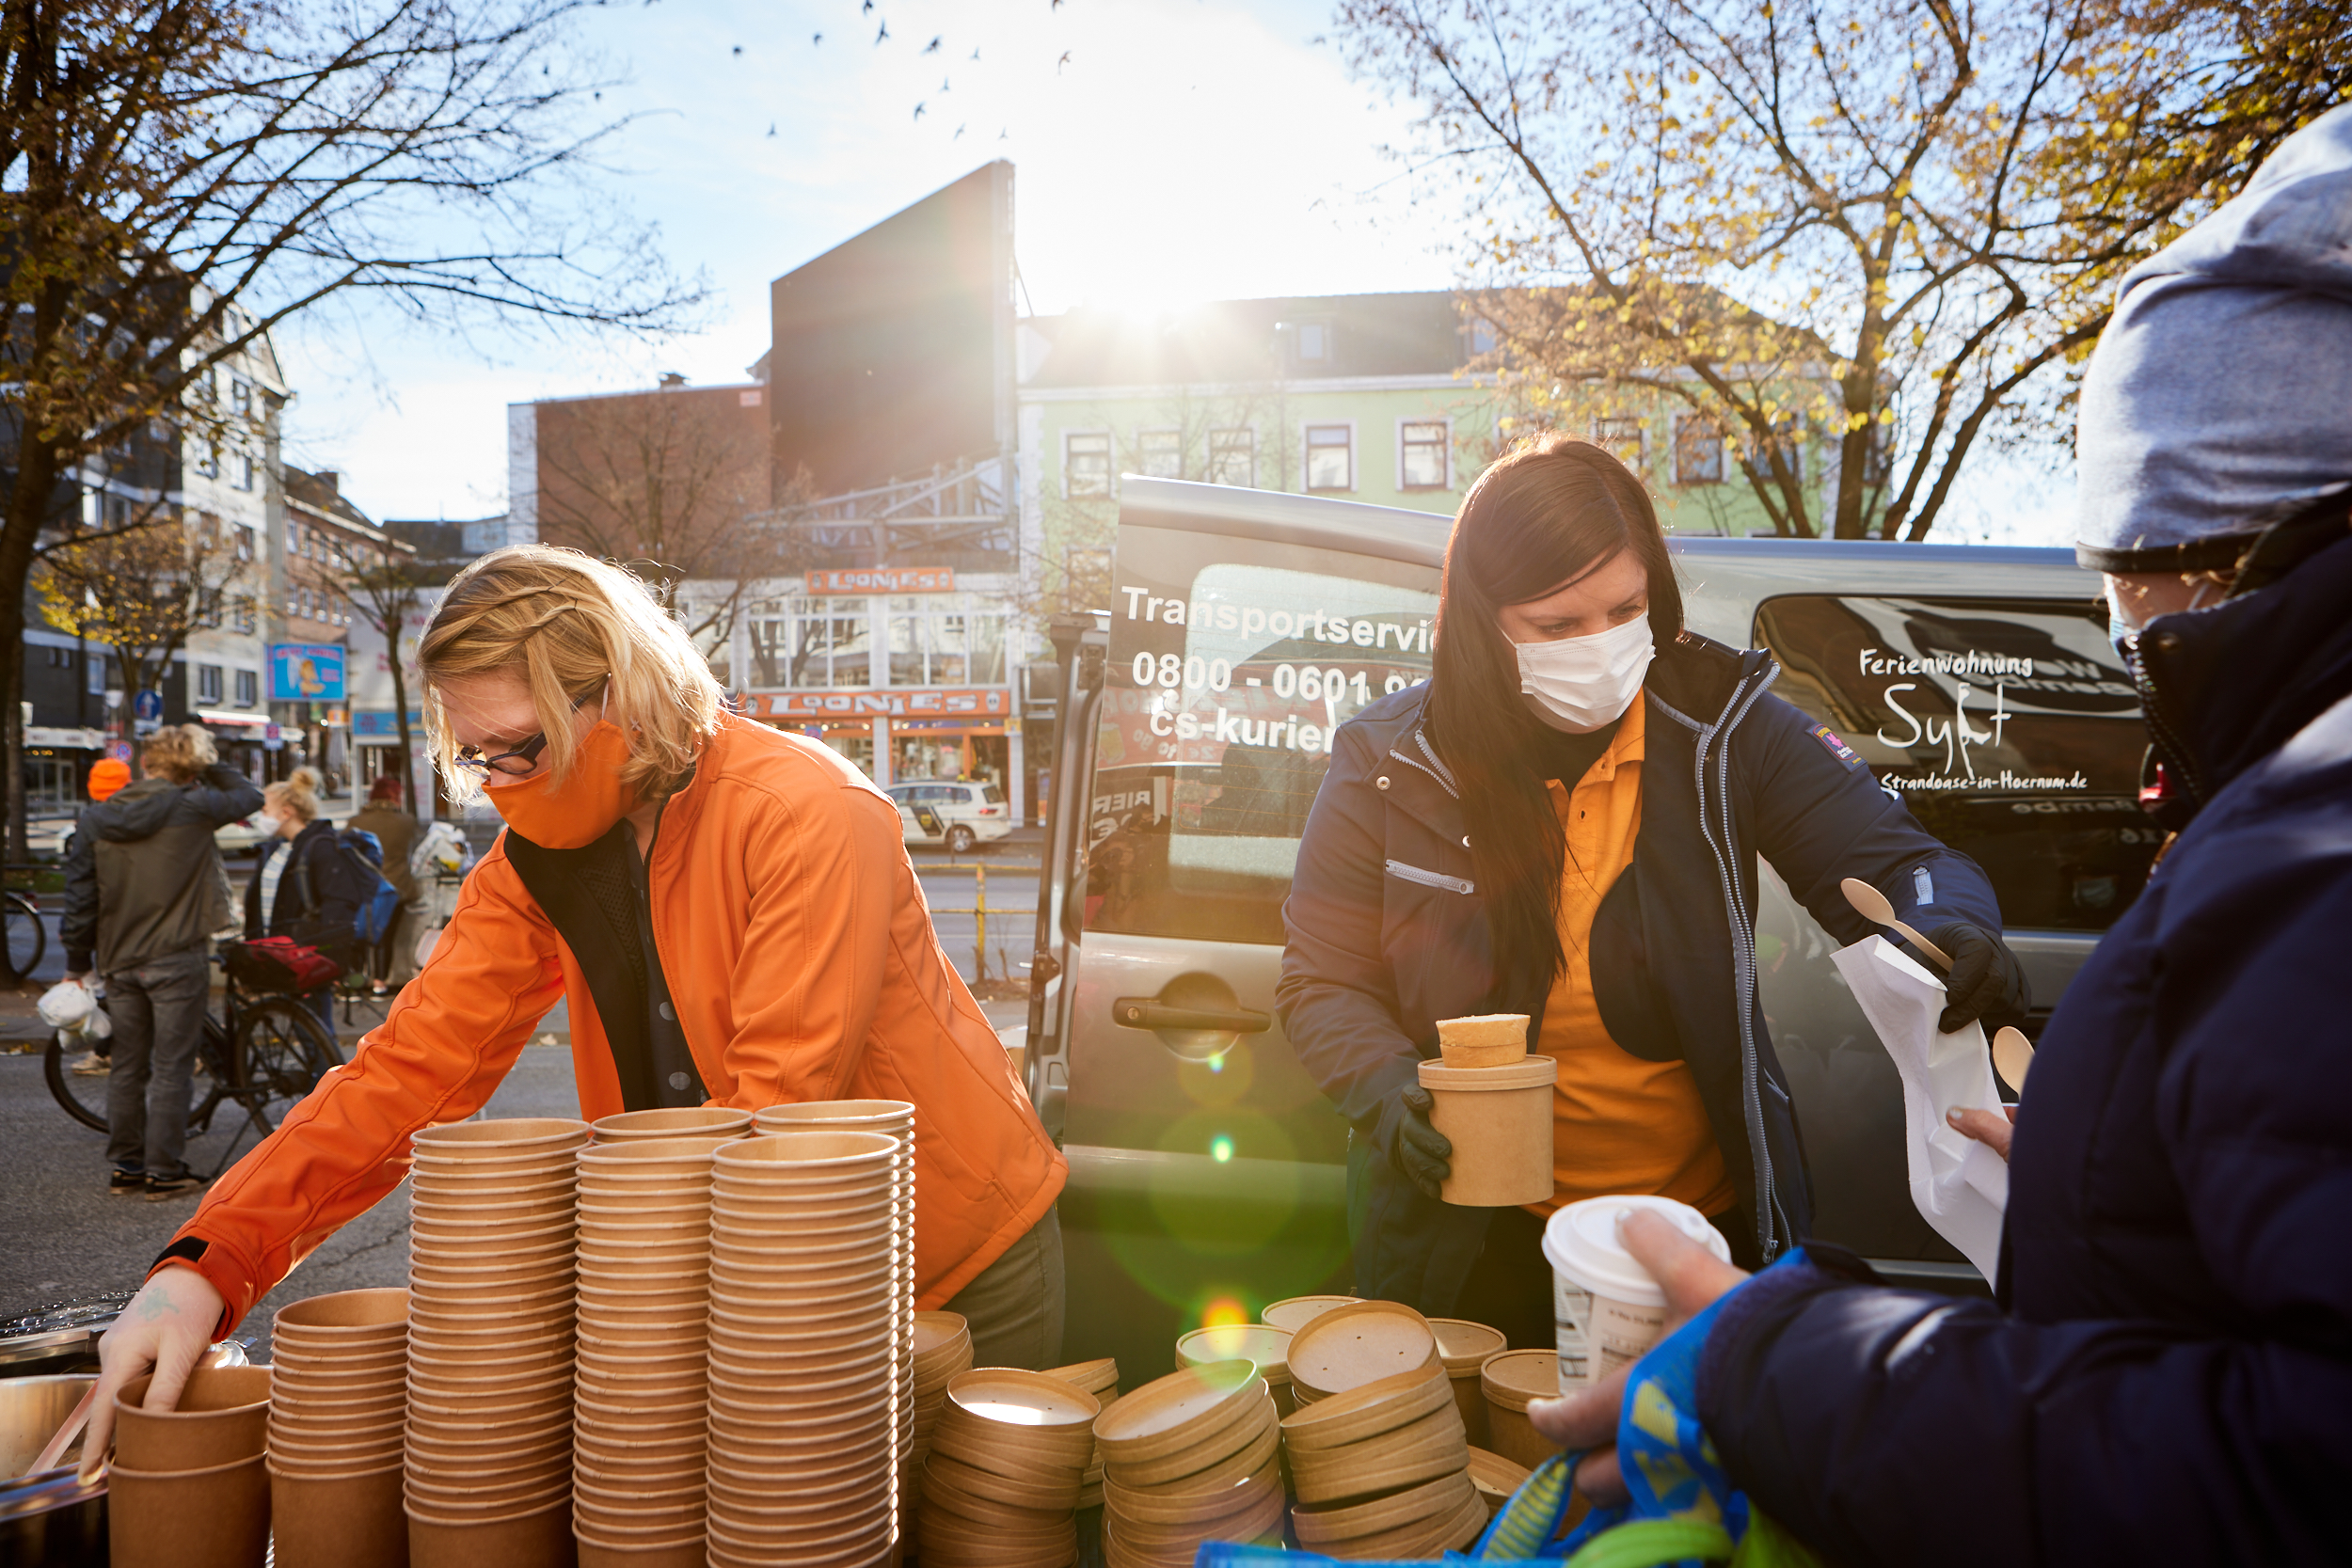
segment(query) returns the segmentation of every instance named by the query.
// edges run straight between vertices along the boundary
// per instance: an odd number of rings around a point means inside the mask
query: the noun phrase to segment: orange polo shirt
[[[1554,1101],[1555,1190],[1549,1202],[1528,1206],[1541,1215],[1583,1198],[1614,1195],[1662,1195],[1692,1205],[1710,1216],[1732,1207],[1737,1198],[1693,1078],[1684,1062],[1654,1063],[1630,1055],[1609,1037],[1594,993],[1589,938],[1597,909],[1614,880],[1630,865],[1640,828],[1645,705],[1637,697],[1609,746],[1571,790],[1550,780],[1549,789],[1565,838],[1559,920],[1565,962],[1548,997],[1537,1050],[1560,1064]]]

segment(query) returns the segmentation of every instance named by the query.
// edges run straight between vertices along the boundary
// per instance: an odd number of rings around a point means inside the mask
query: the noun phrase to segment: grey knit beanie
[[[2123,278],[2117,311],[2100,339],[2082,385],[2077,435],[2077,559],[2085,567],[2113,572],[2227,568],[2260,528],[2352,482],[2352,103],[2334,109],[2284,141],[2243,192]]]

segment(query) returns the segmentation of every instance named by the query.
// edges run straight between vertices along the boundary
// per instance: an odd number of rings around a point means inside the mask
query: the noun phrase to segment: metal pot
[[[0,1471],[13,1478],[0,1481],[0,1561],[27,1568],[74,1568],[107,1560],[106,1484],[103,1477],[85,1482],[78,1476],[78,1446],[69,1452],[67,1465],[40,1475],[21,1475],[97,1378],[89,1373],[0,1378]]]

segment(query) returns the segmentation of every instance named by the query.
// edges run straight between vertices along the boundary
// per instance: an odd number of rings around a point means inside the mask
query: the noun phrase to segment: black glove
[[[1995,1026],[2022,1022],[2031,1004],[2029,984],[2020,962],[1994,933],[1966,921],[1952,921],[1926,932],[1928,939],[1950,957],[1953,965],[1946,982],[1949,1000],[1939,1021],[1939,1030],[1948,1034],[1980,1019]]]
[[[1428,1120],[1434,1101],[1428,1091],[1416,1084],[1407,1084],[1384,1105],[1374,1135],[1376,1148],[1388,1158],[1393,1166],[1431,1198],[1439,1198],[1441,1182],[1450,1175],[1451,1143]]]

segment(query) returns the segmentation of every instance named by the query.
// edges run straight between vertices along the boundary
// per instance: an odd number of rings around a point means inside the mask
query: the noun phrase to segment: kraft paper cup
[[[148,1411],[143,1406],[152,1375],[132,1381],[116,1393],[115,1465],[135,1471],[164,1472],[212,1469],[262,1453],[272,1385],[269,1367],[248,1367],[199,1368],[190,1376],[174,1411]]]
[[[739,1174],[746,1180],[807,1179],[818,1180],[873,1173],[874,1180],[886,1181],[901,1140],[887,1134],[862,1132],[800,1131],[750,1137],[721,1146],[714,1153],[714,1189]]]
[[[1524,1412],[1534,1399],[1557,1397],[1560,1388],[1556,1355],[1552,1352],[1530,1350],[1502,1353],[1489,1359],[1482,1370],[1482,1386],[1488,1405],[1489,1443],[1483,1445],[1504,1459],[1532,1470],[1557,1451],[1558,1447],[1535,1432]]]
[[[176,1568],[262,1568],[269,1544],[271,1488],[262,1455],[258,1451],[248,1457],[214,1466],[169,1472],[146,1472],[116,1463],[107,1477],[109,1535],[114,1561],[125,1564],[169,1563]]]
[[[1529,1014],[1483,1015],[1438,1021],[1437,1024],[1442,1064],[1449,1069],[1474,1069],[1506,1066],[1524,1059],[1528,1055],[1527,1036],[1531,1020]]]
[[[642,1545],[599,1537],[634,1533],[604,1530],[579,1530],[577,1568],[705,1568],[707,1557],[704,1535],[698,1526],[690,1539],[667,1543],[658,1540]]]
[[[273,1318],[273,1342],[279,1337],[304,1340],[322,1347],[371,1339],[399,1338],[406,1316],[405,1291],[398,1287],[342,1291],[308,1298],[282,1307]]]
[[[754,1122],[753,1112],[720,1106],[663,1108],[622,1113],[600,1118],[591,1125],[598,1146],[628,1140],[674,1141],[683,1137],[731,1139],[749,1130]]]
[[[1436,1334],[1440,1360],[1453,1386],[1456,1404],[1472,1446],[1484,1445],[1487,1433],[1487,1411],[1480,1372],[1486,1359],[1507,1349],[1507,1338],[1498,1329],[1461,1319],[1430,1319],[1431,1327]]]
[[[568,1501],[559,1497],[528,1513],[494,1520],[444,1522],[408,1504],[410,1568],[560,1568],[576,1560]]]
[[[892,1132],[900,1136],[912,1136],[916,1107],[909,1101],[884,1100],[842,1100],[768,1106],[757,1112],[755,1121],[759,1133],[772,1133],[816,1127]]]
[[[1533,1056],[1507,1066],[1460,1069],[1423,1060],[1417,1069],[1419,1084],[1432,1095],[1431,1125],[1453,1143],[1454,1154],[1439,1196],[1448,1204],[1480,1207],[1514,1206],[1544,1201],[1552,1196],[1555,1171],[1552,1102],[1559,1064],[1550,1056]]]
[[[1617,1238],[1618,1219],[1637,1208],[1654,1212],[1729,1263],[1729,1243],[1706,1217],[1692,1207],[1656,1196],[1602,1196],[1565,1206],[1547,1222],[1542,1245],[1554,1273],[1555,1313],[1560,1338],[1558,1353],[1564,1381],[1570,1369],[1570,1329],[1583,1353],[1583,1381],[1590,1385],[1636,1361],[1662,1338],[1667,1315],[1664,1293]]]
[[[282,1473],[273,1465],[269,1479],[271,1544],[276,1568],[406,1568],[408,1558],[406,1522],[402,1507],[401,1469],[397,1464],[367,1474],[317,1480]]]
[[[291,1340],[282,1335],[273,1336],[270,1361],[276,1374],[273,1386],[290,1379],[353,1379],[373,1375],[386,1367],[397,1367],[405,1356],[407,1345],[406,1325],[404,1318],[399,1336],[386,1339],[355,1342],[348,1348],[318,1349]]]
[[[440,1124],[418,1130],[411,1138],[417,1153],[453,1159],[510,1157],[527,1151],[543,1151],[585,1147],[592,1132],[588,1123],[570,1118],[523,1117],[481,1119]]]

